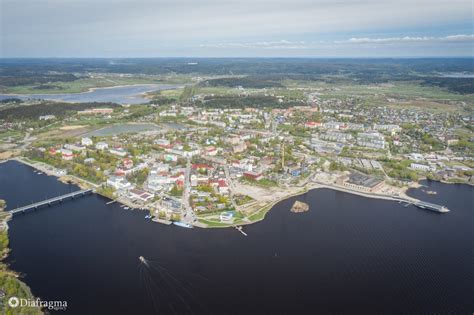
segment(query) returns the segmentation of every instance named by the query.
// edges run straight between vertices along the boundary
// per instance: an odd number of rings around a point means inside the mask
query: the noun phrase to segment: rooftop
[[[382,182],[382,180],[372,177],[368,176],[358,173],[352,173],[349,177],[348,182],[352,184],[363,186],[367,187],[372,188],[376,186],[380,183]]]

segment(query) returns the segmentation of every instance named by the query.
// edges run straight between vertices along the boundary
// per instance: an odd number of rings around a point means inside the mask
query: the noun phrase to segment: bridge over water
[[[61,202],[65,200],[70,198],[73,199],[76,197],[81,197],[93,191],[92,189],[84,189],[86,190],[81,190],[73,192],[52,198],[48,199],[28,205],[16,208],[7,212],[11,213],[13,215],[20,213],[23,213],[30,210],[34,210],[42,206],[47,205],[51,205],[56,202]]]

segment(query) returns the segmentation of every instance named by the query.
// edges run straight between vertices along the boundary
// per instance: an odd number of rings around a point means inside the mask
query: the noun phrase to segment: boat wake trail
[[[197,297],[192,293],[193,289],[190,284],[180,280],[167,269],[156,262],[146,259],[142,256],[140,256],[139,274],[141,282],[146,293],[146,297],[150,302],[156,314],[180,314],[184,313],[191,314],[195,314],[206,313],[205,307],[201,303]]]

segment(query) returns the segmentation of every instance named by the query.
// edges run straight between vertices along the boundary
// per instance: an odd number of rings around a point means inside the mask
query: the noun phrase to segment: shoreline
[[[4,262],[8,257],[11,250],[9,242],[9,229],[8,222],[12,219],[13,215],[7,211],[5,211],[5,206],[0,207],[0,233],[2,240],[2,244],[0,260],[0,279],[2,283],[15,283],[14,287],[11,286],[6,289],[2,287],[3,293],[7,296],[14,296],[31,300],[38,298],[33,295],[30,287],[25,282],[20,279],[22,275],[18,272],[10,269],[8,264]],[[5,311],[5,313],[10,314],[10,312],[14,312],[14,309],[7,304],[0,304],[0,311]],[[31,309],[31,314],[43,314],[43,312],[38,308]]]
[[[28,94],[22,93],[24,94],[16,93],[0,93],[0,95],[7,96],[16,96],[27,97],[31,95],[55,96],[60,95],[66,95],[73,94],[75,95],[91,93],[97,90],[106,89],[122,88],[127,87],[141,86],[160,85],[156,83],[144,83],[142,84],[139,83],[135,84],[115,85],[103,87],[91,87],[84,91],[79,92],[47,93],[34,93]],[[151,91],[139,93],[134,95],[144,95],[150,92],[157,91],[155,90],[149,90]],[[182,86],[171,87],[171,83],[169,88],[165,88],[164,90],[181,88]],[[166,84],[160,84],[163,85],[169,86]],[[61,101],[63,100],[54,100],[57,101]]]
[[[312,183],[309,187],[305,186],[301,191],[291,193],[276,200],[269,202],[253,213],[250,216],[256,215],[263,212],[262,217],[256,220],[252,221],[245,221],[234,224],[223,225],[226,223],[214,221],[211,222],[216,223],[224,224],[221,226],[208,226],[205,228],[224,228],[241,226],[246,225],[250,225],[264,220],[267,213],[272,210],[275,205],[290,198],[302,195],[309,192],[313,190],[322,189],[329,189],[362,197],[381,200],[385,200],[397,202],[412,202],[421,201],[405,194],[405,193],[409,188],[405,189],[404,195],[399,197],[394,197],[387,195],[383,195],[367,193],[359,191],[350,190],[343,187],[338,186],[312,182]],[[257,203],[259,201],[254,201]]]
[[[360,191],[351,190],[341,186],[333,185],[311,181],[300,187],[293,187],[294,189],[301,188],[297,191],[292,191],[287,194],[282,196],[278,199],[265,202],[256,200],[246,206],[251,207],[256,204],[263,203],[257,210],[245,217],[248,220],[240,219],[238,223],[228,223],[213,220],[197,216],[198,220],[193,225],[200,228],[229,228],[257,223],[265,219],[266,214],[279,202],[301,195],[313,190],[324,188],[355,195],[362,197],[375,199],[409,203],[414,203],[421,200],[406,195],[406,191],[411,188],[418,188],[422,186],[418,182],[412,187],[404,188],[400,196],[383,195],[379,194]],[[138,207],[119,198],[112,198],[99,193],[95,190],[101,186],[90,182],[72,175],[64,175],[60,176],[53,171],[54,167],[42,162],[37,162],[33,163],[22,157],[16,157],[4,161],[0,161],[0,163],[12,160],[22,163],[42,172],[49,176],[55,176],[60,181],[64,183],[70,181],[82,189],[86,188],[90,188],[94,189],[94,193],[119,203],[124,206],[130,207],[131,210],[136,209],[146,211],[151,211],[148,208]],[[259,216],[253,220],[248,219],[253,216]],[[211,223],[211,225],[201,221],[206,221]],[[246,207],[245,204],[240,207]]]

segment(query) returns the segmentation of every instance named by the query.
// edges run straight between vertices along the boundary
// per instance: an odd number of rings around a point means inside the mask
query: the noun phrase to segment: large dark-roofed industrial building
[[[375,192],[379,190],[383,185],[383,180],[373,177],[358,173],[351,173],[348,178],[343,181],[343,185],[349,188],[370,192]]]

